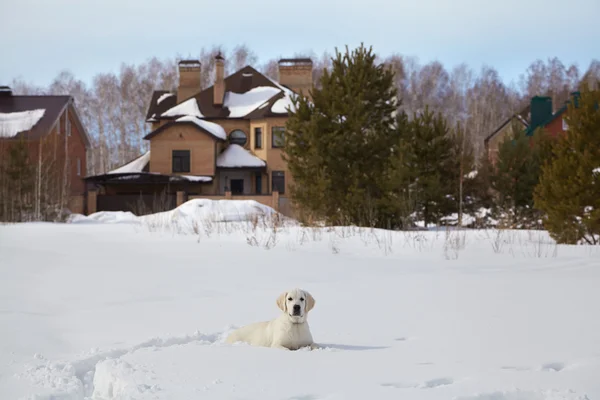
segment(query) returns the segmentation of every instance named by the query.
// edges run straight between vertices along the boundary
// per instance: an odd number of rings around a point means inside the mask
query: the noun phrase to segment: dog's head
[[[306,319],[307,313],[314,307],[315,301],[311,294],[306,291],[297,288],[285,292],[280,295],[277,300],[277,305],[288,317],[293,323],[303,323]]]

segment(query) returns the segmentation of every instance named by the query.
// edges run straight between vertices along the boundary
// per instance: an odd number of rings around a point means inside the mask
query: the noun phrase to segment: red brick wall
[[[557,117],[547,125],[545,126],[545,130],[547,131],[550,136],[555,137],[560,134],[562,134],[566,131],[563,130],[563,119],[565,115],[565,113],[563,113]]]

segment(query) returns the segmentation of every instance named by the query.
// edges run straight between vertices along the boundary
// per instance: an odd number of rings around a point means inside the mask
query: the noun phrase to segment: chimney
[[[11,97],[12,95],[12,89],[8,86],[0,86],[0,97]]]
[[[178,62],[179,72],[179,83],[177,93],[177,102],[178,104],[200,92],[201,88],[201,64],[199,60],[182,60]]]
[[[225,92],[224,73],[224,59],[219,51],[215,59],[215,81],[213,89],[213,104],[216,106],[222,106]]]
[[[305,96],[310,98],[309,90],[313,89],[312,71],[313,73],[313,64],[311,58],[293,58],[291,59],[281,59],[278,64],[279,76],[279,83],[298,93],[301,93]]]
[[[552,115],[552,99],[547,96],[534,96],[531,100],[531,119],[530,123],[531,127],[531,131],[534,131],[548,121]]]

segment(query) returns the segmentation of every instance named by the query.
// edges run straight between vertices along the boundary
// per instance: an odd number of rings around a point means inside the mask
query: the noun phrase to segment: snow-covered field
[[[206,223],[206,203],[190,202],[173,212],[144,218],[106,213],[89,218],[74,218],[71,224],[32,223],[0,226],[0,399],[266,399],[280,400],[357,399],[438,399],[491,400],[600,399],[600,247],[555,246],[543,231],[466,231],[390,232],[342,227],[331,229],[304,229],[289,223],[274,229],[272,222],[242,221],[226,212]],[[276,298],[284,290],[298,286],[311,292],[317,303],[309,315],[311,330],[322,350],[293,352],[222,343],[231,328],[277,316]]]

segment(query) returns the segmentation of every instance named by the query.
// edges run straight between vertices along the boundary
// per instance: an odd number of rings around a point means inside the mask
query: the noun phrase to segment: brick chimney
[[[213,104],[216,106],[222,106],[225,92],[224,73],[224,59],[220,52],[219,52],[215,58],[215,81],[213,89]]]
[[[293,58],[291,59],[281,59],[278,64],[279,78],[279,83],[298,93],[302,93],[305,97],[310,97],[309,91],[313,86],[312,71],[313,73],[313,64],[311,58]]]
[[[531,117],[530,125],[531,127],[531,131],[533,131],[544,124],[544,123],[548,122],[553,113],[552,102],[551,97],[545,96],[534,96],[531,100],[531,105],[530,109]]]
[[[178,62],[179,72],[179,83],[177,93],[177,102],[178,104],[201,91],[201,64],[199,60],[182,60]]]

